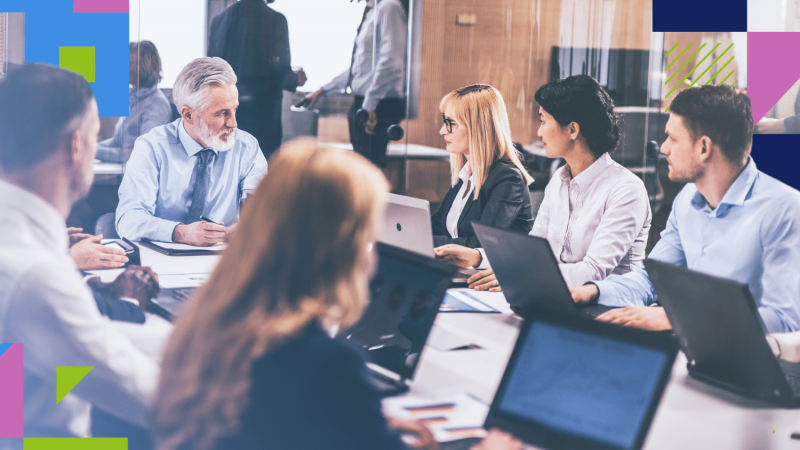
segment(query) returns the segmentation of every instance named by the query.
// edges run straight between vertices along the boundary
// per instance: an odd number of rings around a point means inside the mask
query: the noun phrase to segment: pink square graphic
[[[74,0],[73,11],[75,13],[129,13],[129,0]]]
[[[23,438],[23,409],[24,405],[23,382],[24,373],[23,368],[23,344],[13,344],[0,357],[0,438]]]

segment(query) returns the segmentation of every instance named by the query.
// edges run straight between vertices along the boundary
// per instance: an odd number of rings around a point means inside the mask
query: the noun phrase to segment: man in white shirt
[[[86,195],[93,180],[93,165],[100,126],[96,104],[90,87],[82,76],[46,65],[30,64],[10,72],[0,84],[0,209],[3,213],[0,217],[0,342],[24,344],[25,436],[30,437],[88,437],[90,428],[90,406],[94,405],[130,422],[145,426],[145,414],[158,380],[159,367],[155,357],[140,350],[129,335],[101,315],[90,290],[83,282],[68,249],[68,239],[65,221],[74,202]],[[57,366],[93,366],[91,371],[61,402],[55,404]]]
[[[364,15],[358,30],[351,61],[351,67],[318,90],[305,97],[307,107],[312,108],[320,97],[332,92],[341,93],[350,87],[354,96],[354,102],[348,115],[351,142],[354,150],[367,158],[379,167],[384,167],[388,142],[387,127],[398,123],[405,115],[405,91],[406,51],[408,27],[408,0],[367,0]],[[368,112],[368,120],[363,124],[357,123],[356,114],[360,108]]]

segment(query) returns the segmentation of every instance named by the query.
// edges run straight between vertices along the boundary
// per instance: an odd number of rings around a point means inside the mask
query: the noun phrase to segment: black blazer
[[[440,206],[432,217],[432,228],[435,247],[447,244],[455,244],[478,249],[481,245],[474,232],[471,222],[475,221],[482,224],[499,228],[515,230],[525,233],[529,233],[533,225],[532,207],[528,187],[520,171],[510,161],[500,160],[493,164],[476,200],[472,194],[464,207],[458,221],[458,238],[452,238],[447,230],[446,219],[463,181],[461,180],[449,190]]]
[[[368,382],[366,365],[358,350],[346,343],[331,339],[315,324],[310,325],[297,336],[282,344],[254,363],[249,406],[243,414],[239,434],[218,442],[217,449],[280,449],[373,450],[377,449],[398,450],[407,448],[398,435],[390,430],[382,413],[379,395]]]

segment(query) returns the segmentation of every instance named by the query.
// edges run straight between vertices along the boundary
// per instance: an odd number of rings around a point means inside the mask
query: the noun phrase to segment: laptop
[[[429,257],[434,257],[434,251],[430,206],[427,200],[387,193],[385,198],[386,202],[383,227],[379,241]],[[453,279],[453,283],[459,286],[466,287],[468,278],[479,271],[475,269],[459,268]]]
[[[681,267],[647,258],[645,265],[658,297],[669,319],[679,343],[687,357],[689,374],[695,378],[737,393],[744,396],[776,403],[782,406],[800,406],[800,365],[776,359],[765,337],[765,327],[747,284],[704,274]]]
[[[384,396],[395,395],[406,391],[418,364],[420,356],[456,267],[403,249],[379,242],[376,246],[379,259],[378,269],[370,284],[370,300],[360,320],[348,329],[340,332],[337,337],[348,341],[364,349],[367,354],[372,384]]]
[[[498,428],[533,446],[547,450],[567,449],[638,450],[642,448],[671,372],[678,349],[676,344],[666,336],[595,321],[583,316],[547,309],[534,309],[522,326],[515,347],[484,423],[486,429]],[[441,444],[441,450],[469,449],[478,439],[470,439]]]
[[[429,202],[425,200],[388,193],[386,197],[386,205],[384,217],[384,224],[379,241],[433,258],[433,237]]]
[[[562,276],[557,261],[547,240],[542,238],[527,235],[512,231],[500,229],[473,222],[473,228],[481,243],[494,271],[498,282],[504,293],[506,299],[516,313],[524,317],[534,307],[544,307],[588,316],[593,318],[613,308],[599,304],[585,305],[576,305]]]

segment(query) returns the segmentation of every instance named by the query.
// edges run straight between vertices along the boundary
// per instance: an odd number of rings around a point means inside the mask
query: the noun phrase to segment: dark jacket
[[[230,64],[238,78],[239,98],[244,107],[240,112],[262,116],[256,122],[268,130],[244,129],[259,138],[258,134],[282,136],[281,123],[282,90],[296,91],[298,80],[291,68],[291,61],[287,20],[284,16],[268,7],[264,0],[242,0],[227,8],[213,19],[210,27],[208,47],[208,56],[222,58]],[[249,107],[250,103],[258,104],[258,109]]]
[[[297,336],[279,346],[254,363],[252,374],[252,386],[247,410],[243,413],[240,432],[235,436],[221,440],[216,449],[263,449],[390,450],[406,449],[398,435],[388,429],[386,421],[381,411],[381,402],[377,393],[368,382],[366,365],[359,352],[348,344],[331,339],[316,325],[310,325]]]
[[[461,180],[449,190],[440,206],[432,217],[432,228],[435,247],[449,244],[456,244],[472,248],[482,247],[474,232],[472,225],[473,221],[486,225],[504,229],[516,230],[523,233],[529,233],[533,225],[532,207],[528,187],[520,171],[510,161],[500,160],[493,164],[476,200],[471,194],[458,220],[458,238],[452,238],[447,230],[446,221],[449,212],[463,182]]]

